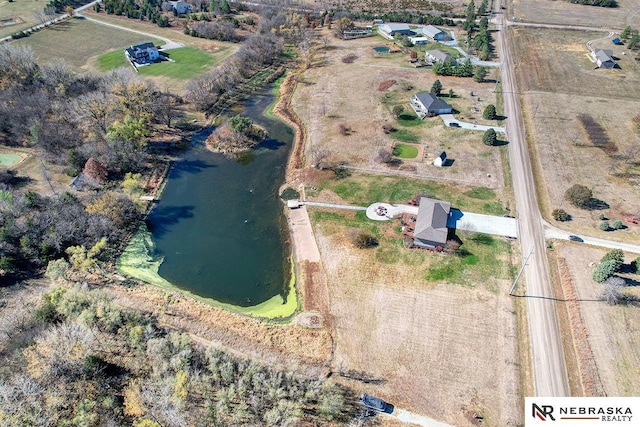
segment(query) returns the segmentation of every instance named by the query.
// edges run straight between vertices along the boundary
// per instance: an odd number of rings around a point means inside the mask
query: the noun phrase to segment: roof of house
[[[446,241],[448,233],[447,222],[450,210],[450,203],[429,198],[423,197],[420,200],[417,220],[415,225],[414,238],[417,239],[444,245]]]
[[[413,43],[415,43],[421,41],[426,41],[430,40],[426,37],[420,36],[417,36],[413,37],[409,37],[409,40]]]
[[[434,38],[439,34],[443,32],[443,31],[436,27],[432,25],[428,25],[421,28],[421,32],[427,36]]]
[[[613,61],[615,62],[612,57],[613,54],[612,50],[609,50],[597,49],[595,50],[594,51],[594,55],[596,59],[602,62]]]
[[[421,92],[416,94],[416,96],[426,109],[430,111],[436,111],[446,109],[452,109],[453,107],[449,104],[442,100],[438,98],[435,94],[427,92]]]
[[[381,26],[380,27],[383,31],[390,32],[388,33],[395,31],[405,31],[410,30],[408,24],[400,23],[388,23]]]
[[[446,62],[452,59],[451,55],[448,53],[444,52],[440,50],[428,50],[430,51],[426,51],[426,54],[433,57],[438,61]]]

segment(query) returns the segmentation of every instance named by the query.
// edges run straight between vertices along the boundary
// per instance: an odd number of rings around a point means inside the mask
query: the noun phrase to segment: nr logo
[[[555,421],[553,414],[554,408],[550,405],[545,405],[539,406],[533,402],[532,407],[532,414],[533,418],[538,418],[542,421],[547,421],[548,417],[551,421]]]

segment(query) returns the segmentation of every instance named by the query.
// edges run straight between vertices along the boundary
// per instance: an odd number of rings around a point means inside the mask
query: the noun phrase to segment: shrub
[[[492,104],[490,104],[484,109],[483,114],[483,118],[487,119],[488,120],[495,120],[497,116],[495,106]]]
[[[614,261],[615,263],[615,271],[619,271],[624,262],[624,253],[622,250],[618,249],[614,249],[606,253],[601,260],[601,262]]]
[[[566,190],[565,195],[565,199],[571,203],[575,206],[582,208],[588,207],[590,203],[592,196],[592,192],[587,186],[576,184]]]
[[[630,269],[632,273],[638,273],[640,270],[640,257],[639,257],[635,259],[630,263]]]
[[[378,241],[375,236],[370,235],[365,233],[360,233],[355,236],[354,241],[354,245],[358,248],[363,249],[375,247],[378,245]]]
[[[607,219],[604,213],[600,213],[598,216],[599,219],[601,220],[605,220]]]
[[[616,270],[616,262],[612,260],[606,261],[600,263],[593,272],[592,275],[593,280],[599,283],[602,283],[608,279],[613,276]]]
[[[565,210],[561,209],[555,209],[552,211],[552,215],[555,220],[558,221],[564,222],[569,220],[569,216]]]
[[[612,225],[615,230],[623,229],[624,227],[624,225],[622,221],[621,220],[617,220],[613,222],[613,225]]]
[[[610,231],[611,229],[609,222],[610,221],[603,221],[599,224],[599,228],[603,231]]]
[[[491,128],[486,131],[485,132],[482,139],[484,144],[487,145],[491,146],[495,145],[497,141],[497,137],[496,133],[494,129]]]
[[[350,64],[354,62],[358,57],[356,54],[352,53],[346,55],[341,58],[341,60],[343,63]]]
[[[404,112],[404,107],[401,105],[397,105],[393,107],[392,111],[393,115],[397,118]]]

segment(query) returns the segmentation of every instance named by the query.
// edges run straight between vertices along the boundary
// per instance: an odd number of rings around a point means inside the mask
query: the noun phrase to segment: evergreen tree
[[[432,86],[430,92],[436,95],[436,96],[440,96],[442,89],[442,85],[440,81],[436,79]]]
[[[483,143],[486,145],[492,146],[496,144],[497,140],[497,136],[495,131],[492,127],[486,131],[485,132],[483,136]]]
[[[487,119],[488,120],[495,120],[497,115],[495,106],[492,104],[490,104],[484,109],[483,114],[483,118]]]

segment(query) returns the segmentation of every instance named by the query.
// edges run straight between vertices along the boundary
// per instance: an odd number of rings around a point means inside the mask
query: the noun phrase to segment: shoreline
[[[292,246],[286,261],[291,265],[289,278],[285,293],[276,295],[266,301],[253,306],[242,306],[225,303],[211,298],[203,297],[181,288],[161,277],[158,272],[162,260],[152,258],[154,244],[146,227],[143,223],[134,234],[125,247],[122,253],[116,260],[116,267],[117,273],[139,280],[149,285],[169,291],[176,291],[208,305],[235,314],[239,314],[264,321],[287,323],[291,322],[302,306],[299,296],[297,270],[298,272],[299,257],[296,250]],[[273,112],[280,103],[281,97],[277,91],[278,85],[276,85],[276,97],[274,101],[267,109],[264,114],[273,119],[281,120],[294,130],[294,139],[292,149],[299,144],[297,126],[292,126],[288,120]],[[165,167],[162,175],[162,179],[155,189],[155,197],[159,197],[161,190],[165,187],[169,173],[173,165],[170,161]],[[284,183],[287,184],[291,154],[287,162]],[[146,211],[145,216],[155,207],[151,204]],[[291,235],[291,224],[287,224]]]

